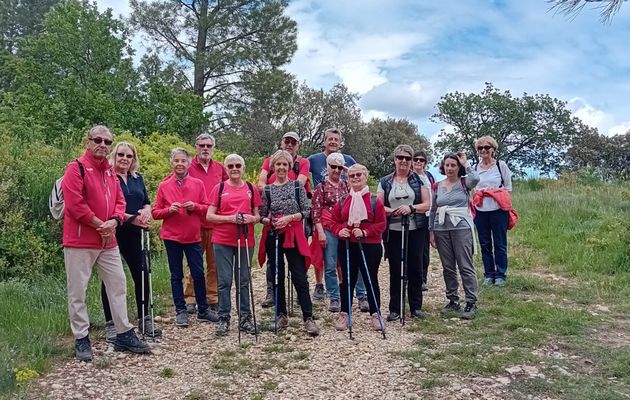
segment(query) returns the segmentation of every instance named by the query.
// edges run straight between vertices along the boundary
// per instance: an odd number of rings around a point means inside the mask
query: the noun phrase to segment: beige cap
[[[326,159],[327,164],[339,166],[344,166],[345,164],[345,160],[342,154],[340,153],[335,152],[328,155]]]
[[[292,131],[285,133],[282,138],[283,139],[288,137],[291,138],[295,139],[299,144],[300,142],[300,138],[298,134],[295,132]]]

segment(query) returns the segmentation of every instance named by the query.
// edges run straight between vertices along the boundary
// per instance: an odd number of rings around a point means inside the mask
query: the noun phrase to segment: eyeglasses
[[[486,146],[477,146],[477,149],[478,151],[485,150],[487,151],[494,148],[495,147],[488,145],[484,145]]]
[[[332,169],[336,169],[340,171],[342,171],[344,167],[342,166],[328,164],[328,166]]]
[[[426,159],[424,158],[414,158],[414,162],[426,162]]]
[[[123,158],[132,159],[133,158],[133,154],[128,154],[119,152],[118,154],[117,152],[117,156],[121,158]]]
[[[212,144],[198,144],[196,145],[200,148],[206,148],[210,149],[214,147],[214,145]]]
[[[238,163],[236,164],[229,164],[226,166],[228,170],[229,169],[240,169],[242,166],[242,164]]]
[[[295,145],[293,146],[297,145],[298,141],[292,138],[288,137],[286,138],[284,138],[284,143],[286,144]]]
[[[89,138],[87,139],[98,145],[102,144],[103,143],[107,146],[108,146],[112,145],[113,141],[109,139],[105,139],[100,137],[96,137],[94,138]]]
[[[395,156],[397,160],[402,161],[404,161],[403,160],[408,162],[412,160],[412,157],[410,156],[406,156],[398,155],[396,156]]]
[[[349,174],[348,173],[348,177],[351,179],[357,178],[361,178],[363,175],[363,173],[361,172],[355,172],[357,173]]]

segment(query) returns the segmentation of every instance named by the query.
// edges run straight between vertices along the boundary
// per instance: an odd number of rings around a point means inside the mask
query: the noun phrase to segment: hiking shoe
[[[253,324],[251,317],[246,317],[240,322],[239,326],[239,330],[242,332],[246,332],[246,333],[254,335],[258,333],[257,331],[257,327]]]
[[[490,286],[494,285],[495,282],[493,278],[485,278],[482,284],[484,286]]]
[[[428,284],[426,283],[422,283],[421,288],[422,291],[428,291]]]
[[[175,321],[175,325],[181,327],[187,327],[188,325],[188,315],[187,311],[178,311],[176,315]]]
[[[113,321],[111,321],[111,320],[106,322],[105,327],[105,337],[107,342],[112,343],[116,340],[117,332]]]
[[[196,304],[192,303],[193,304],[186,304],[186,312],[189,314],[194,314],[196,311]]]
[[[452,300],[450,300],[448,304],[441,310],[441,314],[448,316],[453,314],[458,315],[461,313],[461,308],[460,303]]]
[[[312,318],[308,317],[304,323],[304,327],[308,335],[313,336],[318,336],[320,332],[319,328],[318,327],[315,323]]]
[[[427,314],[422,311],[418,309],[411,312],[411,316],[415,319],[418,319],[423,320],[427,318]]]
[[[215,335],[218,336],[225,336],[228,334],[229,330],[229,320],[226,318],[221,318],[218,323],[215,331]]]
[[[157,326],[155,324],[150,315],[144,316],[144,321],[138,320],[138,326],[142,334],[146,336],[155,337],[162,337],[162,330]]]
[[[466,303],[466,305],[462,314],[461,313],[461,318],[467,320],[471,320],[475,318],[477,308],[475,303]]]
[[[209,309],[214,311],[217,312],[218,312],[218,307],[219,309],[218,303],[212,303],[210,304],[209,305]]]
[[[337,317],[334,323],[334,326],[337,331],[344,331],[348,329],[348,313],[342,312],[340,312]]]
[[[122,334],[118,334],[115,342],[114,343],[114,351],[129,351],[135,353],[141,354],[146,353],[150,353],[150,347],[144,342],[139,339],[135,333],[134,329],[130,329],[130,330]]]
[[[261,304],[262,307],[265,308],[273,307],[274,305],[274,296],[273,292],[267,292],[267,294],[264,300]]]
[[[93,356],[92,352],[91,343],[88,335],[83,338],[75,340],[75,356],[78,360],[83,361],[91,361]]]
[[[361,312],[368,312],[369,310],[369,304],[367,296],[363,296],[357,300],[359,300],[359,307]]]
[[[199,311],[197,315],[197,319],[201,322],[218,322],[219,320],[219,316],[217,312],[209,308],[204,311]]]
[[[377,331],[381,331],[381,322],[379,321],[379,317],[377,313],[373,313],[371,317],[371,325],[372,329]],[[383,328],[384,330],[384,325]]]
[[[330,301],[328,310],[331,312],[335,313],[340,311],[340,303],[339,299],[331,299]]]
[[[386,319],[386,320],[390,322],[395,321],[399,319],[400,319],[400,315],[398,313],[394,312],[390,312]]]
[[[288,328],[289,324],[289,319],[286,315],[282,314],[278,315],[278,324],[277,329],[280,330]]]
[[[506,280],[503,278],[496,278],[494,284],[495,286],[500,287],[504,287],[506,284]]]
[[[313,300],[322,301],[324,300],[325,296],[324,285],[322,284],[316,284],[313,293],[312,298],[313,296]]]

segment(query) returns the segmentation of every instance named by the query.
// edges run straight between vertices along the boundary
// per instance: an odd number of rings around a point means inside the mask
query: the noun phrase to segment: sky
[[[630,26],[630,3],[625,4],[609,25],[600,21],[598,9],[587,6],[574,19],[551,11],[546,0],[442,0],[438,1],[400,0],[293,0],[285,12],[298,24],[298,51],[285,69],[310,86],[327,90],[337,83],[342,83],[361,96],[359,104],[365,120],[375,117],[407,118],[418,125],[420,132],[435,142],[440,129],[449,127],[429,120],[440,97],[454,91],[479,93],[489,81],[501,91],[508,90],[514,95],[531,94],[547,94],[565,101],[572,113],[607,136],[630,131]],[[127,0],[97,0],[100,9],[111,7],[115,14],[129,15]],[[134,47],[142,53],[140,41],[134,39]]]

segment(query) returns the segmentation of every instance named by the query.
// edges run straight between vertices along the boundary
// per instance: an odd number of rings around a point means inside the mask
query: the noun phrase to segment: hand
[[[408,215],[412,212],[411,211],[408,205],[402,205],[395,209],[394,214],[396,215],[405,216],[403,215]]]
[[[344,228],[340,230],[338,235],[342,238],[349,238],[351,234],[350,229],[348,228]]]
[[[465,167],[468,167],[467,158],[465,152],[461,151],[459,151],[458,153],[457,151],[457,156],[461,165]]]
[[[149,223],[147,222],[143,222],[140,217],[140,215],[132,220],[131,224],[142,228],[144,229],[148,229],[149,227]]]
[[[106,247],[110,245],[113,239],[113,236],[108,236],[106,237],[102,236],[102,247]]]
[[[175,213],[179,212],[179,211],[182,206],[179,202],[173,202],[169,208],[169,213]]]
[[[321,229],[321,228],[317,230],[318,234],[319,243],[322,248],[326,248],[327,244],[327,238],[325,233],[323,229]]]
[[[436,243],[435,237],[433,232],[430,232],[430,236],[429,240],[430,244],[433,248],[437,248]]]
[[[363,233],[364,233],[363,230],[362,230],[358,228],[354,228],[352,231],[352,233],[355,237],[355,238],[359,239],[363,237],[364,236]]]
[[[138,210],[138,215],[134,221],[138,220],[143,224],[148,225],[150,221],[151,215],[150,210],[146,208],[142,208],[144,209]]]
[[[184,203],[183,202],[182,207],[183,207],[188,211],[190,212],[194,211],[195,207],[195,205],[192,201],[188,201]]]
[[[288,216],[282,216],[284,217],[277,218],[273,218],[272,221],[272,225],[277,229],[282,229],[286,227],[289,224],[290,220]]]

